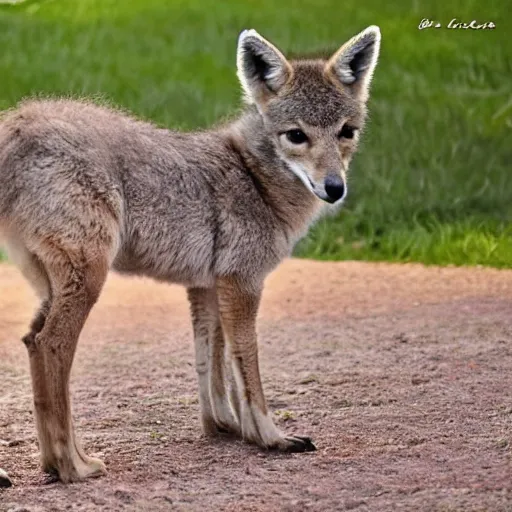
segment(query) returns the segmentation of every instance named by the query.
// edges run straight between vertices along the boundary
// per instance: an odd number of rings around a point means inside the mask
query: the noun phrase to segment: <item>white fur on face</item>
[[[301,165],[297,163],[288,160],[282,156],[280,156],[281,159],[285,164],[304,184],[309,191],[316,195],[313,187],[312,182],[306,169]]]
[[[281,159],[285,164],[304,184],[308,190],[321,200],[323,198],[319,196],[320,190],[314,190],[319,187],[310,179],[307,170],[301,165],[295,162],[290,161],[285,158],[281,155]],[[344,175],[343,177],[344,185],[345,185],[344,192],[343,196],[328,206],[335,207],[339,207],[344,201],[346,197],[348,192],[347,181]],[[322,184],[322,193],[326,194],[324,189]]]

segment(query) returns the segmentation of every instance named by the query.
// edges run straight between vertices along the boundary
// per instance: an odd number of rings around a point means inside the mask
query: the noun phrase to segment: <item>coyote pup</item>
[[[28,350],[42,469],[68,483],[105,473],[104,463],[85,454],[74,434],[68,385],[76,345],[85,320],[100,294],[109,270],[142,275],[186,286],[191,307],[203,432],[209,436],[228,431],[262,447],[293,452],[311,451],[316,448],[308,437],[285,435],[274,424],[262,391],[257,356],[256,318],[265,276],[274,269],[322,212],[340,204],[347,193],[346,174],[363,126],[370,83],[379,53],[380,31],[373,25],[344,44],[329,60],[287,61],[281,52],[252,29],[240,33],[236,65],[247,105],[238,120],[209,131],[185,134],[161,129],[118,112],[81,101],[60,100],[24,101],[17,109],[4,114],[0,123],[0,230],[6,250],[40,297],[41,306],[23,340]]]

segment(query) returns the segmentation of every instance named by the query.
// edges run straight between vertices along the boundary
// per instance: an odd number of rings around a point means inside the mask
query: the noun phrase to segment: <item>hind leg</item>
[[[33,319],[30,325],[30,331],[24,336],[22,338],[23,343],[27,346],[35,342],[35,337],[43,328],[47,317],[50,310],[51,302],[51,297],[43,301],[39,309]]]
[[[69,377],[78,338],[90,310],[98,298],[108,271],[108,259],[97,252],[88,255],[84,250],[73,250],[53,246],[46,249],[41,257],[51,284],[52,296],[45,321],[40,332],[26,339],[31,371],[34,397],[35,413],[43,471],[57,474],[62,482],[75,481],[105,473],[104,464],[99,460],[86,456],[75,437],[71,413],[69,390]],[[37,317],[35,323],[40,324]]]

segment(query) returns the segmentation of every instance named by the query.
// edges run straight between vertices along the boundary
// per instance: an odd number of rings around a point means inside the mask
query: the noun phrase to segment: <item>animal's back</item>
[[[44,208],[37,213],[44,215],[57,212],[62,203],[70,204],[70,198],[77,199],[83,194],[90,194],[99,202],[103,202],[114,210],[120,182],[116,174],[109,145],[113,135],[123,122],[123,117],[100,107],[76,101],[56,100],[52,101],[31,101],[22,103],[19,108],[5,114],[0,124],[0,177],[2,188],[0,195],[0,214],[21,218],[37,203],[39,198],[44,199]]]
[[[123,202],[119,178],[115,173],[108,141],[116,123],[122,123],[122,117],[113,115],[110,111],[84,103],[68,101],[33,101],[22,103],[19,108],[6,114],[0,125],[0,223],[9,253],[15,247],[22,247],[31,254],[43,253],[49,246],[61,245],[69,253],[79,254],[84,252],[83,246],[88,243],[108,248],[108,257],[112,258],[119,244],[119,228],[123,220]]]
[[[0,226],[8,224],[25,239],[30,251],[38,241],[31,242],[35,232],[75,239],[112,238],[111,262],[117,271],[143,274],[185,284],[210,285],[215,273],[228,272],[244,261],[257,266],[266,258],[275,259],[271,215],[248,174],[242,170],[243,164],[225,137],[216,132],[185,134],[167,131],[107,108],[84,102],[65,100],[25,102],[17,109],[6,114],[0,125]]]

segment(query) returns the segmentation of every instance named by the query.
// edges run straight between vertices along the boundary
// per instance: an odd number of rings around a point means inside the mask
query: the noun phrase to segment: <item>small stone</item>
[[[114,496],[123,503],[126,504],[130,503],[134,500],[133,499],[132,495],[127,490],[123,489],[116,489],[114,492]]]
[[[409,340],[408,336],[404,333],[399,333],[394,337],[396,341],[400,342],[401,343],[408,343],[409,341]]]
[[[299,384],[306,385],[304,384],[317,383],[320,381],[316,375],[312,374],[311,374],[299,381]]]
[[[505,438],[499,438],[496,443],[497,447],[503,449],[508,447],[509,445],[509,441]]]
[[[411,379],[412,386],[413,385],[419,385],[428,383],[430,380],[429,378],[425,377],[417,376],[413,376]]]
[[[2,469],[0,467],[0,488],[7,488],[12,486],[13,484],[10,478],[6,472]]]

